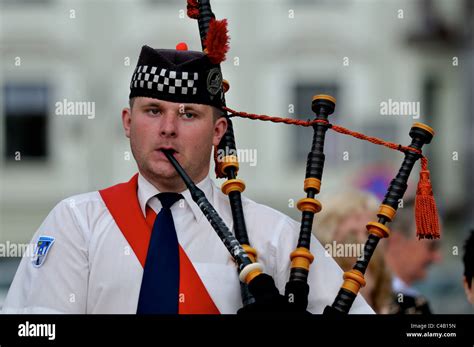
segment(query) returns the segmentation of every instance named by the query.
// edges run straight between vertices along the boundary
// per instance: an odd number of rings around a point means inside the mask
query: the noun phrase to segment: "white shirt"
[[[119,313],[132,314],[136,313],[143,271],[142,266],[102,200],[101,195],[97,191],[71,197],[60,202],[49,214],[32,238],[35,244],[41,235],[53,236],[55,240],[42,266],[34,267],[29,256],[23,257],[8,293],[3,309],[3,313]],[[179,242],[194,266],[210,296],[221,313],[235,313],[242,305],[239,282],[236,267],[227,250],[199,208],[192,199],[188,189],[182,193],[184,199],[177,202],[171,208]],[[271,275],[282,294],[290,272],[289,256],[296,246],[300,224],[287,216],[273,209],[242,197],[242,201],[250,243],[258,252],[258,261],[263,265],[265,273]],[[311,250],[315,258],[310,268],[308,280],[310,288],[308,311],[321,314],[326,305],[332,305],[342,283],[342,271],[331,257],[326,256],[323,247],[312,235]],[[229,228],[233,228],[232,216],[228,198],[208,177],[196,185],[202,190]],[[147,204],[157,213],[161,210],[161,202],[154,196],[160,192],[140,174],[138,180],[138,198],[143,214]],[[359,294],[351,308],[351,313],[374,313]]]

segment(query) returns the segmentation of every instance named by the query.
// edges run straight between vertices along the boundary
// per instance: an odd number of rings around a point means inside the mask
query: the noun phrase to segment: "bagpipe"
[[[307,282],[310,266],[314,259],[310,249],[310,245],[314,215],[322,210],[322,205],[315,197],[320,191],[325,159],[324,148],[326,133],[329,129],[396,150],[403,152],[405,156],[397,174],[390,184],[377,214],[378,220],[367,223],[368,238],[364,246],[363,257],[359,258],[351,270],[344,273],[343,277],[344,281],[332,305],[326,307],[323,314],[347,314],[351,307],[361,287],[365,285],[364,275],[378,242],[390,234],[387,224],[394,219],[399,203],[407,188],[407,181],[416,161],[421,158],[421,168],[416,200],[416,215],[417,233],[419,238],[439,238],[439,229],[437,213],[430,182],[427,159],[422,154],[422,147],[430,142],[434,134],[433,128],[421,123],[414,123],[409,134],[412,139],[408,146],[404,146],[361,134],[330,123],[327,118],[335,111],[336,100],[328,95],[315,95],[312,101],[312,110],[316,117],[310,121],[306,121],[237,112],[225,106],[223,111],[228,123],[228,128],[219,145],[214,149],[216,165],[216,177],[226,179],[220,190],[229,197],[235,233],[232,233],[202,192],[193,182],[170,152],[165,154],[185,183],[192,197],[212,226],[235,261],[240,281],[243,306],[238,313],[268,312],[282,312],[307,313],[309,286]],[[302,212],[300,232],[295,250],[290,254],[291,268],[284,296],[280,294],[271,276],[264,273],[256,251],[250,244],[244,217],[241,195],[245,188],[245,183],[237,177],[239,167],[231,116],[303,126],[313,128],[312,146],[307,158],[304,190],[306,197],[299,200],[296,207]],[[211,8],[209,0],[187,0],[187,10],[188,16],[198,21],[202,49],[216,65],[222,62],[228,49],[227,23],[225,19],[220,21],[216,20]],[[218,161],[217,150],[235,154],[226,156]],[[229,91],[229,82],[222,80],[224,92]]]

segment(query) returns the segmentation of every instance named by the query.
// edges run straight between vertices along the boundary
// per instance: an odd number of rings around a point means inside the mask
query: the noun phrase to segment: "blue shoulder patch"
[[[55,240],[55,238],[50,236],[40,236],[38,240],[37,244],[35,248],[34,255],[32,261],[33,266],[38,268],[38,267],[42,266],[50,249],[53,244]]]

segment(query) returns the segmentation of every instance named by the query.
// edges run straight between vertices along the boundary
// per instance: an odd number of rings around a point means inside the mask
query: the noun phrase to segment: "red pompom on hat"
[[[187,51],[188,49],[188,47],[186,43],[185,42],[181,42],[176,45],[176,50],[183,51]]]

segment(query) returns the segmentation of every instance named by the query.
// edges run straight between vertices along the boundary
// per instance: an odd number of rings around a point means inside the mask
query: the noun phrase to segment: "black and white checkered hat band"
[[[197,95],[197,83],[199,76],[197,72],[188,72],[176,71],[163,68],[158,68],[154,66],[138,65],[133,75],[130,87],[131,89],[136,88],[148,89],[153,91],[157,91],[165,93],[181,95]]]

